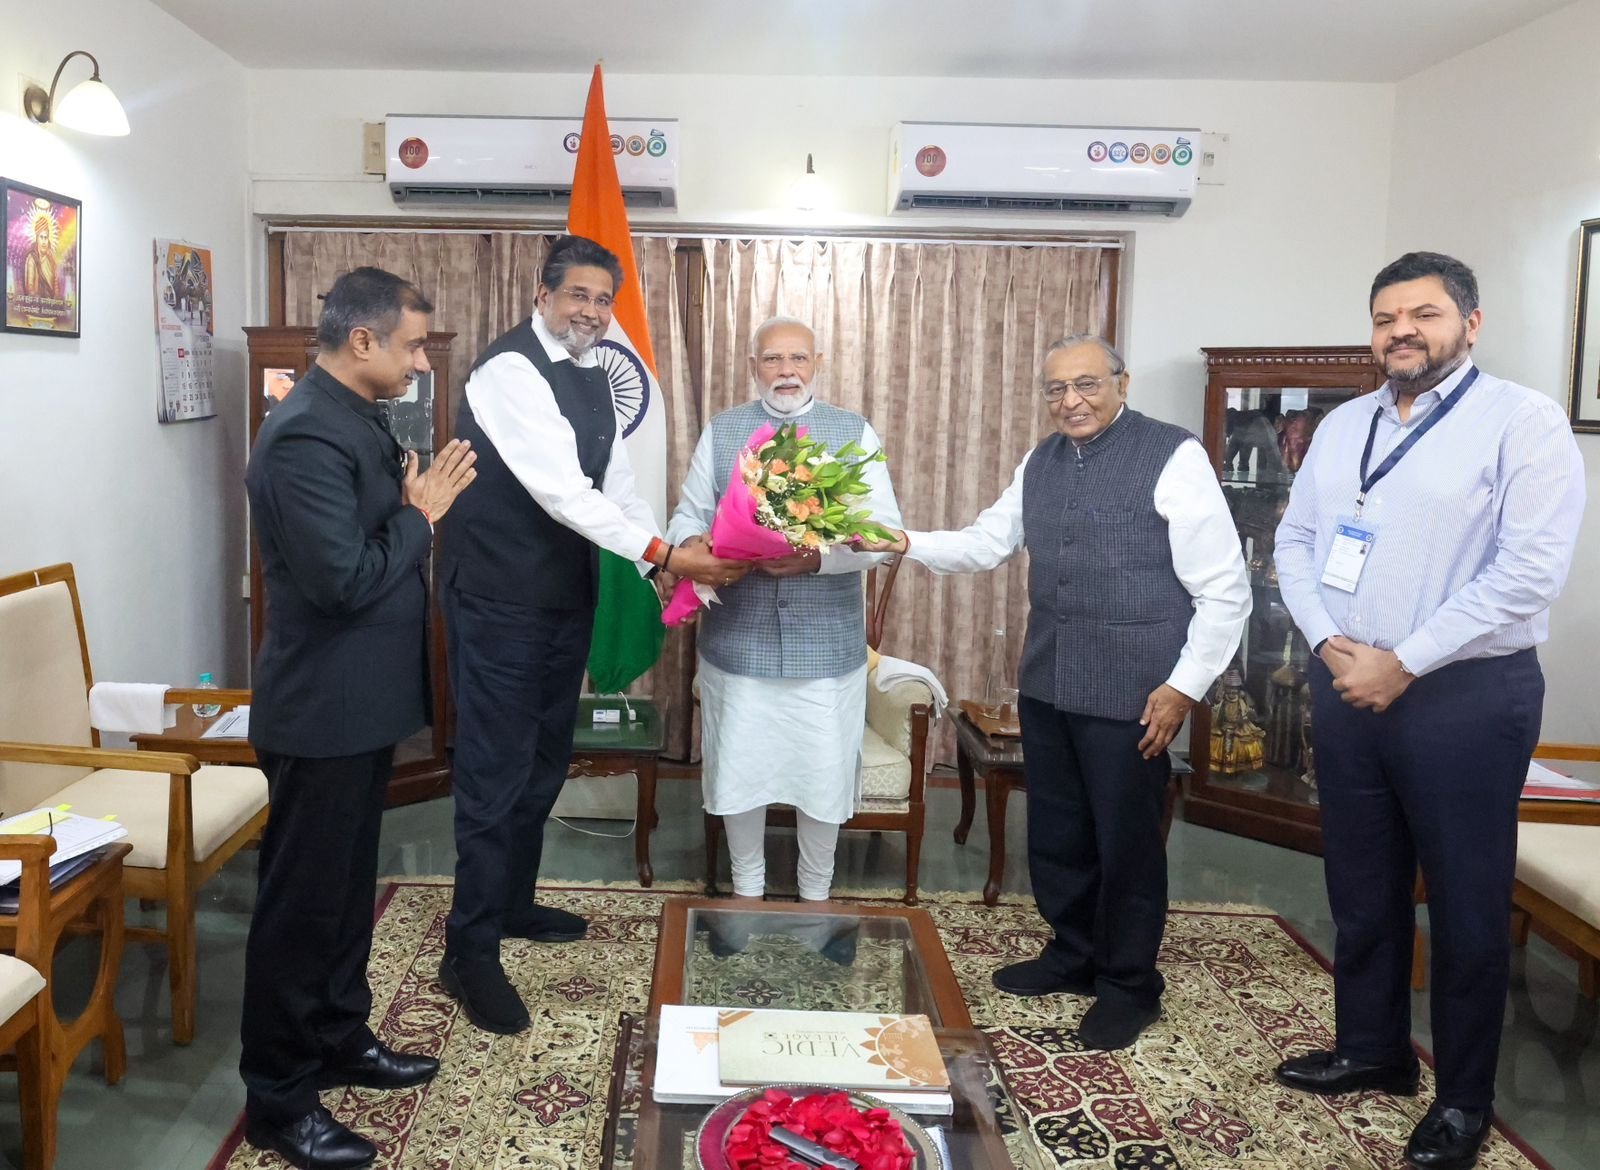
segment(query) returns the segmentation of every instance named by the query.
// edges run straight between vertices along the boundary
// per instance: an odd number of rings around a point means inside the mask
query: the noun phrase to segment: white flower
[[[767,478],[765,489],[770,493],[781,494],[786,491],[789,485],[787,480],[781,476],[772,475]]]

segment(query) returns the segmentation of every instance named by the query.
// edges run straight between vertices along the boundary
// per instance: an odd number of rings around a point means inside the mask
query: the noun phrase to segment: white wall
[[[82,338],[75,340],[0,334],[0,576],[63,560],[76,565],[97,677],[190,684],[199,671],[212,671],[224,685],[247,683],[245,627],[239,585],[244,566],[242,470],[245,450],[243,317],[247,271],[246,75],[240,66],[145,0],[79,0],[70,21],[7,19],[0,41],[0,174],[83,199]],[[218,419],[162,426],[156,422],[159,370],[154,329],[152,251],[157,236],[181,238],[213,247],[216,283]],[[20,117],[20,77],[48,82],[61,58],[76,47],[89,49],[127,110],[133,132],[125,139],[97,138],[35,126]],[[63,86],[87,76],[81,57],[70,66]]]
[[[1365,339],[1364,291],[1384,252],[1393,88],[1386,85],[1171,82],[1071,82],[912,78],[832,78],[609,75],[606,79],[608,111],[615,117],[677,117],[684,142],[678,213],[636,216],[635,224],[930,227],[940,219],[885,216],[889,128],[898,120],[928,120],[1193,126],[1231,133],[1228,186],[1202,188],[1191,212],[1181,221],[1072,221],[1036,217],[944,220],[960,229],[1089,227],[1135,234],[1129,344],[1136,400],[1151,413],[1198,429],[1204,376],[1197,351],[1201,345],[1351,343]],[[267,216],[398,215],[382,179],[361,175],[361,123],[400,113],[579,115],[589,75],[533,75],[402,72],[252,71],[250,154],[253,210]],[[828,210],[808,215],[789,210],[789,188],[809,151],[833,195]]]
[[[1579,221],[1600,216],[1600,78],[1593,68],[1593,46],[1600,41],[1600,3],[1585,0],[1403,82],[1397,92],[1387,252],[1421,249],[1447,252],[1471,264],[1479,278],[1484,318],[1475,357],[1486,369],[1567,400]],[[1567,590],[1552,612],[1550,645],[1542,652],[1547,679],[1544,740],[1600,742],[1600,704],[1595,704],[1594,655],[1600,630],[1600,435],[1577,436],[1588,469],[1590,502]]]

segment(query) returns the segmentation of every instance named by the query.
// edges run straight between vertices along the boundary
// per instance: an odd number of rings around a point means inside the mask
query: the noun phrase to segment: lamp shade
[[[120,102],[108,86],[97,79],[89,79],[78,84],[55,102],[51,112],[51,121],[85,133],[106,136],[127,136],[130,131],[128,119]]]

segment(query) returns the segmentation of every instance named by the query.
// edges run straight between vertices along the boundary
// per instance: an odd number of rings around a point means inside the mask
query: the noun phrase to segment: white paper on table
[[[1526,784],[1579,792],[1600,790],[1600,783],[1561,773],[1547,767],[1535,760],[1530,762]]]
[[[201,734],[203,739],[243,739],[248,738],[250,706],[244,705],[225,712]]]

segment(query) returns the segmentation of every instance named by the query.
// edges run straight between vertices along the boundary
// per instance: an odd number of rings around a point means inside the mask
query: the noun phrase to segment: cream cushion
[[[926,684],[915,680],[901,681],[886,691],[879,690],[873,671],[868,678],[866,718],[870,731],[875,731],[885,744],[903,755],[909,756],[911,749],[911,707],[919,703],[932,706],[935,697]]]
[[[91,747],[86,678],[71,594],[65,582],[54,582],[0,597],[0,740],[74,747]],[[88,774],[89,768],[0,762],[0,808],[9,814],[41,806],[51,794]]]
[[[889,800],[904,800],[908,798],[911,781],[910,761],[905,754],[894,749],[869,725],[864,729],[862,747],[862,802]]]
[[[1516,876],[1524,884],[1588,923],[1600,928],[1600,830],[1600,826],[1524,823],[1518,826],[1519,834]]]
[[[0,954],[0,1023],[9,1020],[44,988],[45,980],[35,968],[28,963],[8,954]]]
[[[131,851],[124,861],[127,866],[164,870],[166,858],[170,779],[166,774],[104,769],[95,771],[49,798],[50,805],[68,804],[74,813],[94,818],[111,816],[128,828]],[[204,861],[268,803],[266,776],[257,768],[235,766],[201,766],[191,777],[193,820],[194,861]]]

